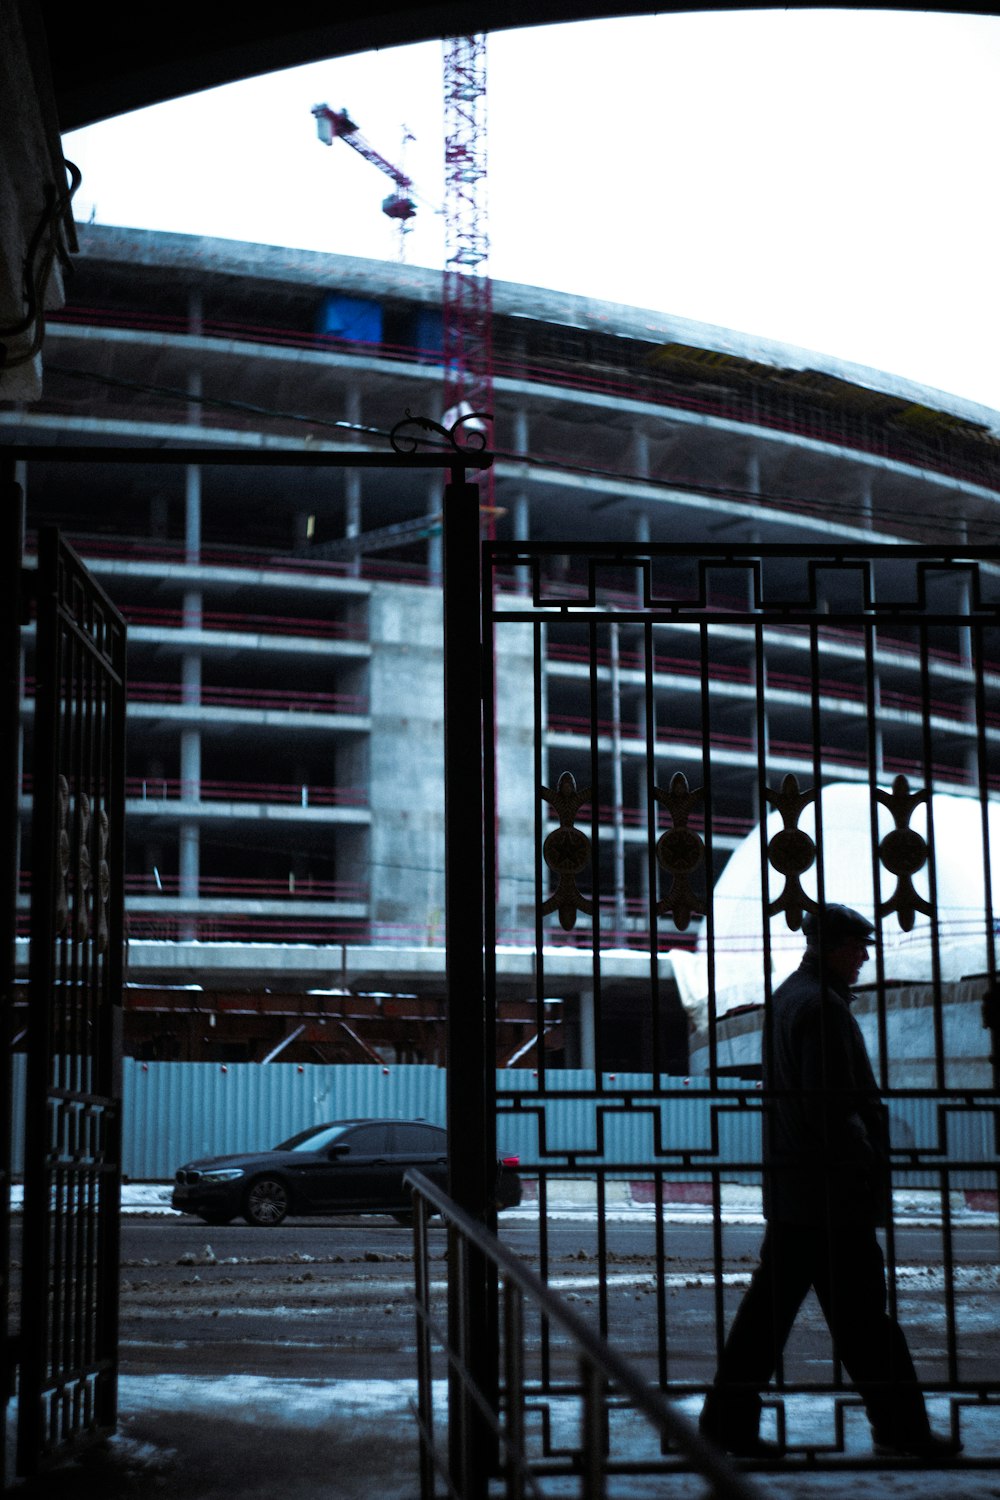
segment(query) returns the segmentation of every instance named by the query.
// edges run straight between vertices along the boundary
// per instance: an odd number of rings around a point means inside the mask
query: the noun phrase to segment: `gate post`
[[[3,516],[2,548],[3,570],[0,593],[2,639],[0,643],[0,678],[3,694],[0,719],[8,728],[0,738],[0,846],[3,862],[0,890],[0,1023],[3,1050],[0,1054],[0,1361],[0,1444],[5,1452],[7,1407],[14,1390],[16,1355],[9,1337],[9,1315],[12,1058],[11,1045],[16,963],[16,935],[19,862],[20,738],[20,665],[24,523],[23,491],[16,481],[16,464],[6,458],[0,474],[0,510]]]
[[[487,1014],[484,978],[484,884],[482,651],[480,593],[480,501],[478,485],[461,482],[454,472],[443,497],[443,546],[446,967],[447,1005],[447,1112],[449,1132],[449,1194],[480,1223],[495,1227],[495,1049],[492,1020]],[[461,1276],[457,1264],[449,1263],[449,1346],[461,1354],[465,1373],[496,1409],[498,1397],[498,1343],[495,1280],[485,1259],[471,1246]],[[449,1462],[452,1480],[464,1500],[479,1500],[486,1495],[494,1440],[454,1366],[449,1373]]]

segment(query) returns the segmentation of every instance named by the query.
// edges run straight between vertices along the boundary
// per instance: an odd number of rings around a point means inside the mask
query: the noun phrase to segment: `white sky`
[[[1000,18],[861,11],[762,11],[641,17],[497,33],[489,38],[489,180],[491,275],[712,322],[874,366],[1000,408],[1000,299],[997,295],[1000,127]],[[65,152],[85,173],[75,211],[83,219],[392,259],[397,255],[395,230],[379,209],[390,181],[340,142],[327,149],[316,140],[312,104],[346,107],[374,148],[407,169],[428,205],[443,199],[442,47],[434,43],[317,63],[134,113],[65,136]],[[440,267],[444,229],[439,216],[424,206],[408,239],[408,260]],[[402,153],[404,125],[418,137]]]

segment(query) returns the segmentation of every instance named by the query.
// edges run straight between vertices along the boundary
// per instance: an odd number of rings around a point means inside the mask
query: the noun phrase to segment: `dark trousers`
[[[863,1400],[876,1438],[896,1443],[921,1436],[928,1431],[926,1411],[904,1335],[898,1323],[888,1315],[884,1260],[874,1230],[864,1225],[825,1228],[770,1223],[764,1237],[759,1264],[730,1329],[713,1387],[707,1395],[702,1420],[706,1433],[722,1441],[740,1441],[757,1435],[761,1408],[760,1392],[771,1380],[800,1307],[810,1287],[814,1288],[831,1333],[836,1352]]]

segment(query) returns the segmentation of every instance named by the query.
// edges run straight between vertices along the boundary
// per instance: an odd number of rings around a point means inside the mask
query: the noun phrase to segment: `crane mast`
[[[478,34],[447,38],[444,43],[445,156],[445,216],[446,234],[443,303],[444,409],[448,416],[475,411],[493,414],[492,290],[488,269],[489,244],[487,192],[487,77],[486,36]],[[493,468],[482,476],[484,514],[490,535],[493,530]],[[492,430],[486,433],[487,445],[492,446]]]
[[[472,412],[491,414],[484,419],[485,442],[492,447],[493,375],[492,322],[492,289],[488,268],[489,246],[487,191],[487,78],[485,34],[448,37],[443,44],[445,147],[445,258],[442,293],[443,414],[446,426]],[[382,202],[383,213],[398,222],[403,237],[416,213],[414,182],[402,169],[386,159],[367,141],[345,108],[337,112],[324,103],[313,106],[319,140],[328,146],[339,138],[393,181],[393,192]],[[492,467],[482,477],[483,512],[489,536],[493,534],[494,486]]]

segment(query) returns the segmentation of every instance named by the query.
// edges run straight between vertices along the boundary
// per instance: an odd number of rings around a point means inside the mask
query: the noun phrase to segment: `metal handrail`
[[[602,1500],[607,1474],[627,1472],[627,1464],[610,1460],[608,1414],[610,1401],[639,1411],[658,1435],[662,1452],[679,1452],[684,1462],[712,1484],[711,1500],[761,1500],[761,1490],[700,1434],[699,1430],[508,1247],[417,1170],[404,1178],[413,1193],[415,1293],[417,1328],[417,1401],[415,1411],[419,1431],[421,1500],[434,1500],[436,1471],[456,1500],[485,1500],[491,1470],[502,1478],[508,1500],[544,1494],[539,1479],[556,1474],[578,1476],[583,1500]],[[524,1309],[526,1303],[569,1338],[577,1359],[580,1385],[563,1393],[580,1396],[581,1419],[577,1446],[561,1445],[558,1459],[546,1459],[529,1453],[526,1413]],[[460,1290],[470,1285],[466,1271],[470,1251],[488,1264],[500,1288],[499,1314],[504,1332],[503,1377],[498,1390],[499,1370],[472,1370],[482,1352],[466,1335],[464,1324],[470,1309]],[[431,1310],[427,1232],[430,1215],[438,1213],[447,1228],[449,1281],[460,1293],[448,1299],[459,1326],[443,1330]],[[449,1369],[449,1457],[445,1462],[435,1445],[431,1351],[435,1339],[446,1352]]]

